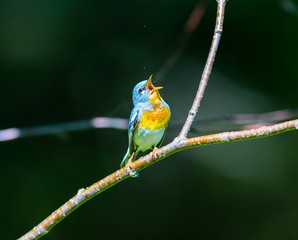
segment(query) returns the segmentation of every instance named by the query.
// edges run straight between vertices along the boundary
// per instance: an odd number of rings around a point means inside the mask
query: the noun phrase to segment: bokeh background
[[[137,1],[53,0],[32,1],[0,0],[0,129],[44,125],[91,118],[97,116],[108,116],[128,118],[131,105],[119,111],[114,111],[121,104],[129,99],[134,85],[160,69],[182,33],[184,24],[198,2],[194,0]],[[252,239],[257,240],[298,239],[298,166],[297,131],[262,139],[203,147],[178,153],[143,171],[138,179],[128,179],[93,199],[73,213],[50,232],[44,239],[197,239]],[[213,73],[198,117],[220,116],[224,114],[245,113],[261,113],[281,109],[297,107],[298,4],[291,0],[260,0],[256,1],[230,0],[227,4],[223,34]],[[27,138],[0,143],[1,166],[0,170],[1,192],[1,239],[15,239],[29,230],[74,195],[79,189],[90,185],[118,168],[127,146],[127,132],[113,129],[97,130]],[[172,108],[172,120],[184,120],[191,105],[209,48],[214,27],[217,1],[213,0],[206,3],[207,9],[201,22],[176,62],[162,80],[162,95]],[[179,131],[169,130],[165,143],[172,140]]]

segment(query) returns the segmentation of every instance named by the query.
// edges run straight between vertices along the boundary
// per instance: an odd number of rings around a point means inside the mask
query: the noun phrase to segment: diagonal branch
[[[240,131],[219,133],[217,134],[203,136],[191,138],[177,138],[167,145],[142,157],[136,161],[117,171],[109,175],[96,183],[85,189],[80,189],[76,195],[50,215],[30,231],[19,239],[22,240],[37,239],[43,235],[47,234],[50,230],[72,212],[80,206],[97,195],[103,192],[109,188],[119,183],[130,176],[136,176],[132,173],[138,172],[176,152],[186,149],[191,148],[220,143],[224,143],[251,139],[270,136],[292,130],[298,130],[298,119],[269,126],[265,126],[255,129]]]
[[[104,191],[127,178],[136,176],[136,172],[140,171],[157,162],[179,151],[190,148],[219,143],[223,143],[264,137],[292,130],[298,130],[298,119],[269,126],[264,126],[254,129],[241,131],[227,132],[191,138],[187,138],[187,134],[189,131],[199,107],[210,75],[222,30],[224,11],[226,0],[217,0],[218,4],[216,26],[212,44],[205,68],[202,77],[197,94],[184,126],[179,136],[167,145],[144,156],[111,174],[96,183],[85,189],[80,189],[76,195],[40,223],[36,227],[20,238],[22,240],[37,239],[46,234],[55,226],[73,211],[86,202]]]
[[[171,52],[162,65],[155,76],[155,79],[158,81],[164,78],[164,77],[177,61],[178,60],[180,55],[187,44],[192,35],[201,21],[201,20],[204,15],[207,5],[206,3],[199,2],[195,7],[186,22],[184,26],[183,31],[180,36],[177,40],[174,47]]]
[[[192,123],[197,112],[212,69],[213,64],[216,52],[219,42],[222,30],[224,11],[226,0],[217,0],[218,4],[216,23],[213,39],[208,57],[202,77],[197,94],[184,126],[178,137],[173,142],[162,148],[149,154],[144,157],[113,173],[96,183],[86,189],[79,190],[76,196],[71,199],[30,231],[19,239],[25,240],[32,239],[37,239],[43,235],[47,234],[50,230],[74,210],[84,203],[105,190],[131,176],[136,176],[135,173],[137,169],[139,171],[173,153],[183,149],[183,145],[187,139],[186,137]],[[189,145],[190,148],[193,145]]]
[[[195,97],[193,104],[190,110],[187,118],[185,123],[179,135],[179,137],[187,137],[187,135],[189,131],[197,113],[201,103],[207,84],[208,80],[210,76],[215,58],[220,40],[223,29],[224,12],[226,1],[227,0],[217,0],[218,4],[216,22],[213,38],[206,63],[203,71],[198,90]]]

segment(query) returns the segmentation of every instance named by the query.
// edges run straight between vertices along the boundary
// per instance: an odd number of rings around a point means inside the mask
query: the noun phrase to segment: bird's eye
[[[139,93],[143,93],[144,91],[144,89],[140,88],[138,90]]]

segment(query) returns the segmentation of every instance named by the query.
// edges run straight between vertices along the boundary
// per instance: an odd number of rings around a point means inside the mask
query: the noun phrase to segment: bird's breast
[[[153,130],[148,129],[144,127],[139,127],[141,128],[138,128],[134,135],[134,143],[139,147],[137,148],[141,151],[145,151],[154,147],[161,141],[164,134],[165,130],[164,128],[161,128]]]
[[[166,127],[169,121],[171,113],[168,107],[160,106],[155,108],[152,110],[143,112],[142,117],[141,116],[139,127],[143,127],[148,129],[153,130]]]

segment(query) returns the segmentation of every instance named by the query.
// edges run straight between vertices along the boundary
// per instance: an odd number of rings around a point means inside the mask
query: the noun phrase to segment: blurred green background
[[[194,0],[148,1],[43,0],[38,1],[0,0],[0,129],[43,125],[109,115],[120,104],[130,98],[132,89],[136,83],[157,72],[173,48],[182,31],[185,22],[198,2]],[[87,203],[54,228],[44,239],[195,239],[252,239],[257,240],[298,239],[298,167],[297,132],[290,132],[281,135],[250,141],[204,147],[180,152],[141,172],[139,178],[126,180]],[[256,1],[230,0],[227,4],[223,34],[213,73],[198,117],[238,113],[259,113],[297,107],[298,3],[290,0],[260,0]],[[1,239],[15,239],[29,230],[74,195],[79,189],[90,185],[118,168],[127,147],[127,132],[113,129],[92,130],[55,136],[34,137],[0,143],[1,162],[0,177],[2,190],[1,199]],[[184,120],[191,105],[211,42],[216,12],[216,1],[212,0],[207,6],[207,10],[199,26],[179,58],[160,84],[165,87],[161,94],[171,107],[173,120]],[[112,116],[128,118],[131,106]],[[165,143],[172,141],[178,131],[168,131]]]

